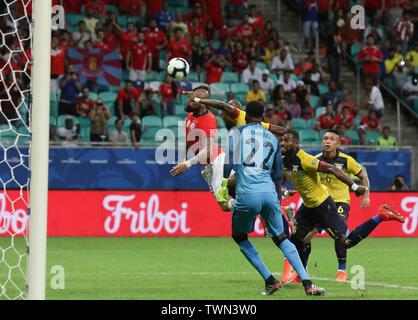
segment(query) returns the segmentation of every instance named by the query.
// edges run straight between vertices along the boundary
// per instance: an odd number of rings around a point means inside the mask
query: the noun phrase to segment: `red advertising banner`
[[[48,211],[48,236],[214,236],[231,236],[231,213],[221,211],[210,192],[188,191],[50,191],[48,196],[49,200]],[[371,193],[371,208],[364,210],[359,207],[360,198],[352,197],[351,211],[348,223],[350,230],[375,215],[379,206],[386,203],[390,205],[407,219],[403,225],[397,222],[382,222],[373,232],[370,236],[381,237],[418,237],[418,193]],[[6,194],[0,193],[0,235],[6,236],[11,233],[21,235],[27,227],[28,218],[26,205],[21,194],[17,191],[10,191]],[[302,203],[299,195],[295,195],[289,201],[283,200],[282,206],[290,205],[296,208]],[[257,219],[253,236],[263,236],[262,226]]]

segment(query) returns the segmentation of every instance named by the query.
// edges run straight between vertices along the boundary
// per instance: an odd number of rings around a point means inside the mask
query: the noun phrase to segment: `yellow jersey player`
[[[326,186],[321,183],[320,173],[329,175],[333,178],[339,180],[353,190],[357,196],[365,195],[368,189],[366,186],[358,185],[339,168],[323,160],[317,158],[299,149],[299,135],[297,131],[289,129],[281,138],[281,147],[283,158],[283,164],[285,177],[289,180],[293,187],[301,195],[303,202],[295,214],[296,225],[292,234],[291,239],[298,251],[305,268],[307,264],[310,251],[310,246],[305,244],[304,240],[315,228],[319,229],[323,229],[337,242],[342,246],[346,248],[350,248],[354,246],[369,235],[382,221],[387,221],[392,220],[404,223],[404,218],[397,213],[393,211],[386,205],[380,206],[377,214],[347,234],[348,229],[346,219],[338,213],[338,209],[334,201],[330,195]],[[300,282],[299,278],[293,282]]]
[[[360,201],[360,207],[365,209],[369,208],[370,204],[369,194],[370,186],[369,180],[367,174],[353,158],[343,153],[339,150],[340,144],[340,134],[335,130],[330,129],[326,131],[322,140],[323,152],[315,156],[319,160],[324,161],[340,168],[348,175],[357,177],[362,185],[366,186],[367,190]],[[349,187],[332,175],[320,172],[321,183],[326,186],[331,197],[334,201],[337,207],[337,212],[347,221],[349,215],[350,205],[350,200]],[[338,269],[336,281],[346,281],[347,279],[346,265],[347,249],[336,241],[335,244],[335,250],[338,261]]]

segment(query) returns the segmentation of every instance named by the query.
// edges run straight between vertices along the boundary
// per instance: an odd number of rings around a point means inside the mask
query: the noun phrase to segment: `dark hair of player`
[[[299,137],[299,133],[295,130],[291,129],[288,129],[285,134],[290,134],[294,140],[296,140],[298,143],[300,139]]]
[[[337,130],[332,129],[328,129],[325,133],[333,133],[336,134],[340,139],[340,135]]]
[[[264,105],[257,101],[250,101],[247,105],[246,109],[246,113],[248,117],[255,118],[262,118],[264,113]]]

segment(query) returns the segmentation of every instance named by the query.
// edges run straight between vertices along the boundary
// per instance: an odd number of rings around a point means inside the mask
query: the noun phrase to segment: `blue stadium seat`
[[[353,145],[358,145],[360,141],[357,131],[353,130],[346,130],[345,132],[345,136],[349,137],[351,140]]]
[[[319,106],[320,98],[320,97],[314,95],[310,95],[309,98],[309,102],[311,105],[313,109],[315,109]]]
[[[114,103],[115,99],[116,101],[117,93],[111,92],[103,92],[99,94],[98,97],[104,101],[104,103],[108,105]]]
[[[318,86],[319,94],[322,95],[329,92],[329,88],[327,86],[320,84],[318,84]]]
[[[65,125],[65,120],[69,117],[73,119],[73,124],[75,125],[79,123],[78,118],[72,115],[65,114],[63,115],[59,115],[57,119],[57,128],[62,127]]]
[[[177,128],[178,126],[178,122],[180,122],[184,120],[179,117],[175,116],[165,116],[162,121],[163,127],[168,128],[173,127]]]
[[[314,118],[312,119],[310,119],[306,121],[307,123],[307,128],[313,130],[315,128],[317,120]]]
[[[293,125],[293,129],[297,130],[302,129],[307,129],[307,124],[306,120],[305,120],[301,118],[294,118],[292,119]]]
[[[303,144],[312,144],[320,139],[318,132],[314,130],[306,129],[301,129],[303,130],[299,130],[300,139],[300,143]],[[293,121],[295,120],[294,118]]]
[[[247,94],[247,93],[249,90],[249,86],[243,83],[232,83],[231,86],[231,91],[235,93],[235,94],[239,93],[243,93]]]
[[[353,125],[354,129],[357,129],[361,121],[361,118],[357,117],[356,116],[353,120]]]
[[[217,89],[226,93],[228,93],[230,90],[229,84],[220,82],[216,82],[218,83],[212,83],[213,86]]]
[[[317,119],[320,115],[325,114],[326,110],[326,107],[317,107],[315,110],[315,116]]]
[[[366,131],[366,137],[367,143],[371,145],[375,145],[377,142],[377,138],[379,137],[379,133],[375,131]]]
[[[141,142],[155,142],[155,139],[156,133],[162,128],[158,127],[149,127],[143,134],[141,138]]]
[[[161,128],[162,126],[162,121],[160,117],[149,115],[151,116],[146,116],[142,118],[142,122],[143,128],[146,124],[147,125],[151,128],[152,127]]]
[[[222,74],[221,78],[221,82],[230,84],[235,83],[239,83],[239,78],[237,74],[238,73],[228,71],[224,71]]]

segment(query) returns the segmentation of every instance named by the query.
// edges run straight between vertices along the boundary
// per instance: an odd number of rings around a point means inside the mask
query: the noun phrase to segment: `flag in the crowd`
[[[79,78],[80,83],[84,84],[88,80],[95,82],[100,85],[116,86],[120,86],[122,75],[122,57],[118,50],[113,51],[94,48],[95,49],[83,49],[67,48],[67,54],[69,63],[75,65],[75,70]]]

